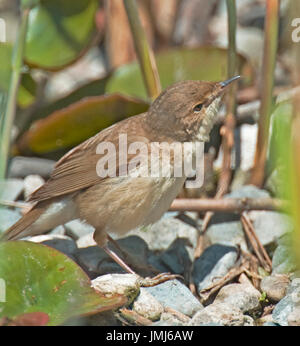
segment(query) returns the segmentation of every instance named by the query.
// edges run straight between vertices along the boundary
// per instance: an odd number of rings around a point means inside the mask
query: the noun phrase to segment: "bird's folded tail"
[[[32,235],[32,230],[30,226],[37,220],[44,211],[45,210],[43,206],[35,206],[28,212],[18,221],[0,236],[0,241],[3,241],[16,240],[27,236]]]

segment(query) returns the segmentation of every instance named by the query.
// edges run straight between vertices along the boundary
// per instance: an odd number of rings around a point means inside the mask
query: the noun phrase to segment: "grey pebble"
[[[153,295],[164,307],[169,307],[186,315],[190,317],[203,308],[202,304],[200,303],[186,286],[177,280],[170,280],[156,286],[152,287],[146,287],[147,291]]]
[[[285,295],[290,281],[289,280],[288,276],[284,274],[275,274],[268,276],[264,277],[261,281],[260,287],[262,291],[266,293],[268,298],[276,302],[280,301]]]
[[[134,301],[132,309],[139,314],[144,317],[153,321],[159,320],[160,317],[164,310],[164,309],[161,303],[150,294],[145,288],[141,287],[140,292],[138,296]]]
[[[0,180],[0,198],[1,200],[10,201],[15,201],[20,195],[23,191],[24,187],[24,183],[23,180],[19,179],[8,179],[4,180]]]
[[[293,311],[298,310],[300,305],[300,278],[295,278],[288,287],[286,296],[277,303],[273,311],[272,315],[274,322],[278,324],[283,326],[287,326],[291,323],[296,324],[296,316],[297,312],[293,313]],[[299,319],[298,322],[300,323]]]
[[[217,279],[221,278],[228,273],[229,270],[235,265],[237,258],[237,251],[235,247],[218,244],[214,244],[207,248],[195,262],[192,274],[193,276],[193,280],[196,286],[199,294],[204,288],[209,286]]]
[[[249,320],[243,315],[240,309],[235,307],[230,304],[224,303],[215,303],[207,306],[203,309],[197,312],[190,322],[189,325],[193,326],[197,326],[205,324],[206,325],[212,323],[219,323],[226,326],[242,326],[246,324],[249,324]]]
[[[21,214],[18,210],[14,210],[6,208],[0,208],[0,234],[5,231],[14,224],[20,219],[22,215]]]
[[[225,303],[230,304],[236,308],[240,309],[242,313],[248,313],[251,315],[260,311],[261,309],[260,299],[261,295],[259,291],[255,287],[250,284],[244,283],[246,284],[232,283],[234,284],[229,284],[221,288],[214,301],[214,303]]]

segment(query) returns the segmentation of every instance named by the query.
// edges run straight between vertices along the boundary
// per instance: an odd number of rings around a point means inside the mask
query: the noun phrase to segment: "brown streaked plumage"
[[[214,121],[217,105],[217,101],[223,92],[227,82],[216,83],[197,81],[183,81],[175,84],[167,88],[153,103],[147,112],[124,120],[102,131],[71,150],[58,161],[49,180],[29,197],[29,201],[33,203],[32,209],[25,215],[2,236],[1,240],[9,240],[22,238],[26,236],[40,234],[75,218],[80,218],[95,227],[94,238],[98,245],[109,251],[106,245],[108,232],[122,234],[136,227],[156,222],[168,208],[179,192],[185,181],[185,177],[177,178],[139,178],[128,177],[102,178],[97,175],[96,168],[97,163],[101,157],[96,151],[98,144],[106,141],[115,144],[118,155],[119,149],[119,134],[126,134],[128,143],[143,142],[149,147],[151,142],[187,142],[206,141]],[[127,165],[133,155],[128,155]],[[122,168],[117,160],[117,169]]]

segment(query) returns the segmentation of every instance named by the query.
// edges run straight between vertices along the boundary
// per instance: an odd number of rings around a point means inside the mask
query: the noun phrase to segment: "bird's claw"
[[[161,273],[156,276],[152,278],[150,277],[142,278],[142,276],[139,280],[140,286],[143,287],[152,287],[167,281],[175,279],[184,279],[181,275],[168,273]]]

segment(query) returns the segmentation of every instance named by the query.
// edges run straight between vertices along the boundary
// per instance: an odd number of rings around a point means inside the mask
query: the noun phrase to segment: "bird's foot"
[[[178,278],[180,279],[184,279],[181,275],[168,273],[161,273],[153,277],[148,277],[144,278],[138,275],[139,279],[139,283],[141,287],[152,287],[164,282]],[[110,249],[105,245],[102,247],[105,252],[117,263],[127,272],[131,274],[137,275],[135,271],[130,268],[116,253]]]
[[[179,278],[180,279],[184,279],[181,275],[168,273],[161,273],[154,277],[148,277],[144,278],[140,277],[139,282],[141,287],[152,287],[167,281]]]

